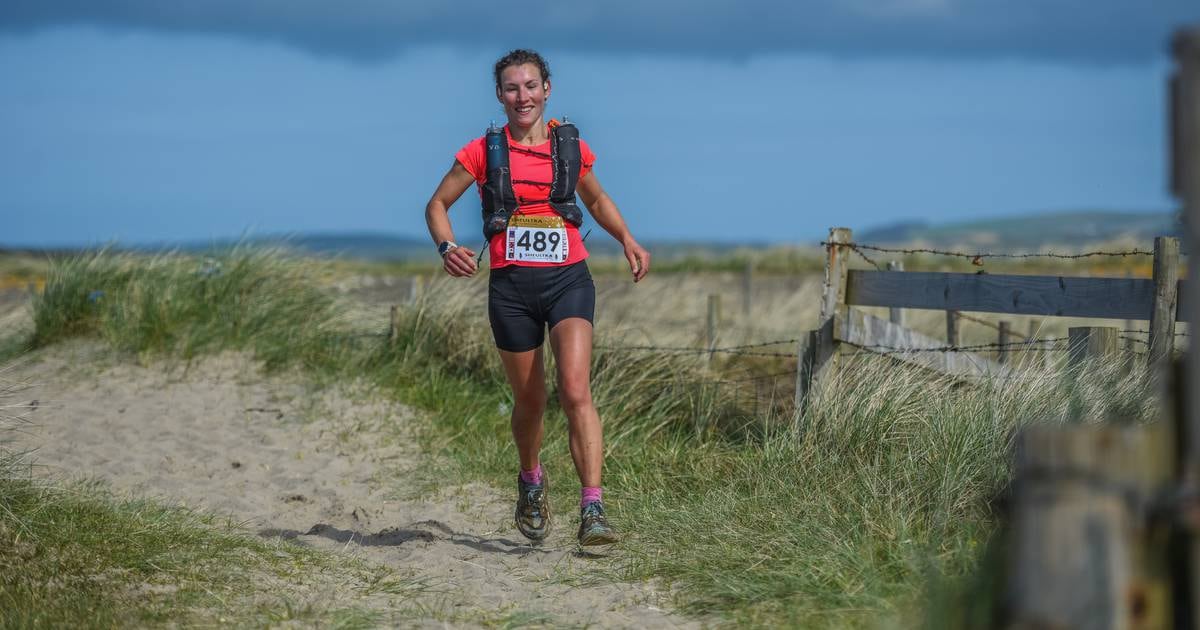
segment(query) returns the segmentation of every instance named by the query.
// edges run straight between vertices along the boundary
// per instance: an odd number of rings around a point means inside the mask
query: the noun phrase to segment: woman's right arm
[[[446,241],[455,241],[447,210],[475,181],[474,177],[456,160],[439,184],[426,206],[425,215],[428,228],[436,246]],[[459,246],[446,254],[443,258],[443,267],[449,275],[457,277],[472,276],[476,269],[475,252],[466,247]]]

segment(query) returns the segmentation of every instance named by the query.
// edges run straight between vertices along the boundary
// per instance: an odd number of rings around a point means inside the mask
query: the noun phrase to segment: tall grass
[[[100,251],[55,261],[48,270],[45,290],[34,299],[34,331],[29,343],[36,348],[63,338],[82,335],[100,335],[118,349],[137,353],[170,351],[188,359],[202,352],[229,348],[254,350],[267,364],[275,365],[291,360],[295,351],[319,353],[327,347],[340,315],[332,299],[314,283],[317,267],[275,251],[239,248],[218,257],[201,258],[169,254],[148,257]]]
[[[1014,430],[1027,423],[1107,420],[1150,421],[1156,410],[1142,371],[1120,362],[1074,368],[1031,361],[1010,378],[965,383],[866,355],[847,358],[838,378],[820,393],[804,416],[782,415],[748,418],[747,410],[711,384],[716,377],[698,355],[668,355],[600,349],[593,360],[593,394],[606,426],[606,484],[618,523],[630,529],[628,577],[663,576],[684,585],[683,603],[695,611],[726,613],[741,621],[765,624],[792,622],[807,627],[869,626],[888,616],[917,624],[928,578],[961,581],[974,569],[997,524],[993,504],[1008,480],[1008,455]],[[459,465],[456,472],[504,483],[515,465],[506,422],[506,390],[474,290],[443,283],[402,313],[402,330],[394,349],[380,349],[383,372],[439,384],[416,394],[421,403],[442,412],[431,428],[430,440]],[[545,456],[550,473],[571,479],[563,417],[551,408]],[[573,494],[567,489],[558,496],[558,514],[570,513]],[[597,347],[613,346],[600,328]]]
[[[605,424],[607,501],[616,524],[627,533],[618,578],[663,577],[680,585],[680,603],[692,611],[723,614],[741,622],[822,627],[872,626],[885,617],[916,624],[928,576],[939,575],[952,582],[971,573],[996,526],[993,502],[1008,478],[1007,454],[1013,430],[1028,422],[1093,421],[1115,416],[1135,421],[1149,420],[1155,411],[1140,372],[1113,365],[1068,371],[1028,368],[1017,378],[965,384],[868,356],[848,357],[839,377],[818,393],[807,413],[798,417],[788,405],[771,405],[759,416],[718,384],[722,370],[765,371],[779,368],[771,359],[705,362],[700,355],[643,353],[604,348],[621,345],[600,327],[593,362],[593,396]],[[307,264],[247,251],[219,261],[223,274],[199,274],[194,260],[161,256],[147,261],[102,254],[56,266],[35,314],[39,346],[73,334],[99,334],[120,348],[193,354],[231,347],[250,349],[274,366],[294,362],[331,377],[367,377],[403,400],[434,411],[421,436],[429,451],[441,457],[447,479],[481,479],[507,487],[517,465],[507,423],[511,403],[481,307],[482,281],[433,283],[421,298],[400,310],[396,339],[386,341],[379,318],[375,330],[349,331],[335,303],[312,285]],[[555,513],[571,514],[575,501],[563,416],[552,403],[543,458],[555,483]]]

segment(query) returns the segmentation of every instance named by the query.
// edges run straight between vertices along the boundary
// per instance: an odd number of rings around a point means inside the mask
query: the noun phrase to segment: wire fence
[[[788,336],[769,340],[731,345],[672,345],[652,343],[633,345],[608,340],[593,346],[596,351],[624,353],[653,353],[676,356],[770,359],[774,362],[723,362],[710,365],[727,373],[690,374],[686,382],[664,383],[664,387],[694,388],[698,396],[709,388],[715,404],[740,406],[752,405],[755,414],[764,403],[776,410],[792,404],[791,389],[798,374],[799,346],[807,337]],[[840,354],[852,356],[898,357],[917,354],[950,353],[985,355],[998,357],[1012,353],[1039,353],[1049,361],[1049,354],[1069,351],[1069,337],[1036,337],[1033,330],[1026,334],[1004,326],[1004,331],[1015,340],[985,343],[908,346],[847,344]],[[846,247],[873,268],[882,271],[888,270],[874,257],[880,254],[941,256],[962,259],[981,267],[987,259],[1025,260],[1036,259],[1077,260],[1101,257],[1153,257],[1155,252],[1143,249],[1086,251],[1075,253],[1041,252],[1019,253],[954,251],[946,249],[889,247],[859,243],[834,243],[822,240],[821,245],[828,247],[835,245]],[[631,333],[646,334],[647,327],[694,331],[698,334],[704,329],[705,313],[689,318],[647,318],[642,314],[617,316],[618,325],[636,325],[607,331],[609,339]],[[1150,331],[1126,328],[1118,331],[1118,338],[1148,348],[1148,341],[1143,338]],[[956,316],[962,320],[999,331],[1003,328],[995,321],[956,311]],[[745,333],[753,328],[759,335],[767,330],[761,327],[730,326],[721,326],[720,334]],[[764,373],[755,372],[773,364],[777,369]],[[1176,337],[1188,337],[1187,331],[1177,331]],[[1006,372],[1005,376],[1018,377],[1013,372]],[[713,329],[709,328],[705,331],[715,337]],[[786,366],[780,366],[778,360],[786,361]]]

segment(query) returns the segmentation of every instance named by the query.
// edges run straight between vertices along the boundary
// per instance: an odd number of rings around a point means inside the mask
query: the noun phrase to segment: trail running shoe
[[[616,533],[607,521],[602,503],[598,501],[594,501],[582,508],[580,517],[581,521],[578,536],[579,546],[605,545],[618,542],[618,537]]]
[[[550,511],[546,495],[548,487],[547,480],[543,472],[542,484],[525,483],[518,474],[518,496],[515,513],[515,522],[518,529],[525,537],[533,541],[538,542],[546,538],[549,532],[551,523],[550,516]]]

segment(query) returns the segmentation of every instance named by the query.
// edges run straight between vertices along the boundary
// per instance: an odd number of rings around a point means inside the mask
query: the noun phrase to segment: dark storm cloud
[[[734,0],[612,0],[604,3],[527,0],[523,2],[363,0],[348,2],[320,0],[215,0],[187,2],[156,0],[7,0],[0,5],[0,32],[19,33],[57,26],[78,24],[175,32],[221,34],[282,43],[314,52],[361,60],[384,59],[414,45],[441,44],[497,50],[516,44],[585,51],[648,52],[743,57],[759,53],[798,51],[854,56],[896,55],[991,57],[1016,57],[1090,63],[1140,62],[1162,55],[1171,29],[1184,22],[1200,20],[1200,3],[1195,0],[800,0],[794,1]]]

